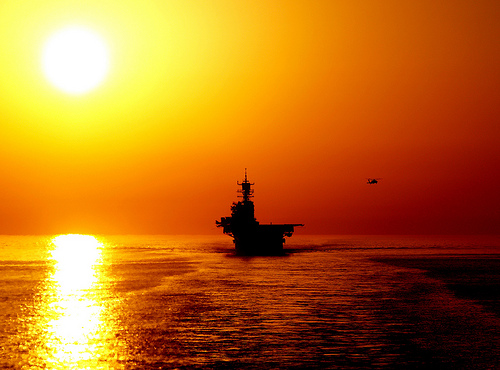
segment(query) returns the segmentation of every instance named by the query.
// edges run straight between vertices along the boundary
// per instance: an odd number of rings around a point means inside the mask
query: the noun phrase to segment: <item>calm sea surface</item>
[[[281,257],[239,257],[234,255],[231,239],[226,237],[114,236],[83,236],[68,235],[55,237],[0,236],[0,368],[29,369],[93,369],[232,368],[254,369],[289,368],[423,368],[433,366],[444,368],[500,368],[500,237],[411,237],[295,236],[287,241],[288,255]]]

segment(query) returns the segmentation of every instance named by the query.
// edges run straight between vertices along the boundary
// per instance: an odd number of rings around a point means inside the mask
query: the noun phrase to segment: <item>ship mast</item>
[[[240,193],[243,195],[239,195],[243,198],[243,202],[249,201],[253,196],[253,194],[254,190],[250,187],[255,184],[254,183],[250,183],[247,178],[247,170],[245,167],[245,178],[243,182],[237,182],[238,185],[241,185],[241,189],[238,189],[238,193]]]

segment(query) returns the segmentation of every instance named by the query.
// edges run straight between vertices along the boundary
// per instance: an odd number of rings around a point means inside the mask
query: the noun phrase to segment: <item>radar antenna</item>
[[[241,185],[241,189],[238,189],[238,193],[240,193],[243,195],[239,195],[243,198],[243,202],[249,201],[253,196],[253,194],[254,190],[250,187],[255,184],[254,183],[250,183],[247,178],[247,170],[245,167],[245,178],[243,182],[237,182],[238,185]]]

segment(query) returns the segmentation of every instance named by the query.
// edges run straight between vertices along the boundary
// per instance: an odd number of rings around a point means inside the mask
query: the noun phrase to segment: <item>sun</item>
[[[43,49],[42,62],[43,71],[46,77],[53,85],[61,90],[70,94],[77,95],[83,94],[95,88],[102,83],[108,72],[109,66],[109,57],[108,48],[101,36],[93,31],[87,28],[79,26],[71,26],[59,30],[49,38]]]

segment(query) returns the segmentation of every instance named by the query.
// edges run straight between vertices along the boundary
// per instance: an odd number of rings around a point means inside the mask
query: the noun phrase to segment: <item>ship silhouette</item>
[[[304,226],[303,224],[260,224],[256,219],[254,215],[254,203],[251,199],[253,195],[252,183],[248,181],[246,168],[244,181],[236,183],[242,187],[238,191],[242,200],[231,204],[231,217],[222,217],[220,221],[216,221],[216,225],[223,228],[223,233],[232,237],[235,245],[236,253],[240,255],[283,255],[283,245],[286,237],[291,237],[295,227]]]

